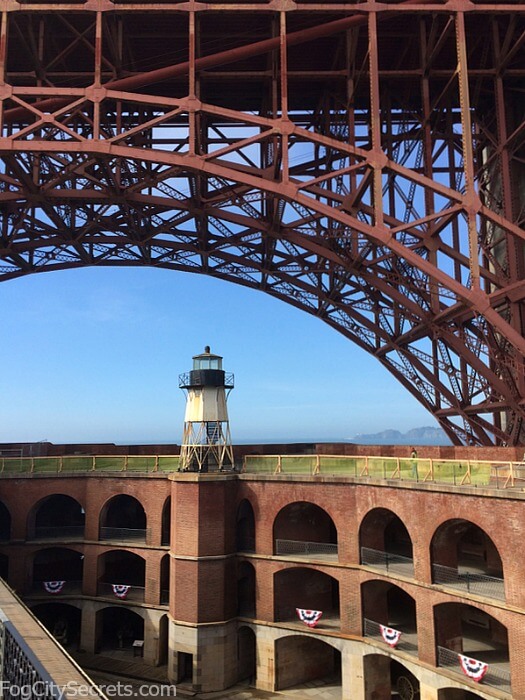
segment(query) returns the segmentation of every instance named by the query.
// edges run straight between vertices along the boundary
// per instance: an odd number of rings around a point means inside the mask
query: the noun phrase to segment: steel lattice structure
[[[112,0],[58,2],[1,0],[0,73],[0,214],[1,218],[0,273],[2,279],[54,269],[93,265],[149,265],[207,274],[264,291],[319,317],[378,359],[436,417],[454,443],[485,445],[525,441],[524,311],[525,129],[525,4],[458,0],[350,3],[282,0],[220,3]]]

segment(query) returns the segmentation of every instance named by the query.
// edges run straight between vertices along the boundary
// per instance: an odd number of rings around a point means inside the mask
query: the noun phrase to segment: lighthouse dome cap
[[[222,356],[211,353],[210,345],[206,345],[203,353],[193,356],[193,359],[206,358],[214,358],[223,359]]]

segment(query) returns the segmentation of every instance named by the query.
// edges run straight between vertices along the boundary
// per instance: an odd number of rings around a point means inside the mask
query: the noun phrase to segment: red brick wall
[[[346,566],[314,566],[339,580],[341,607],[341,628],[344,633],[359,634],[361,629],[360,584],[368,580],[389,579],[382,575],[359,569],[358,532],[364,518],[375,508],[388,509],[402,519],[412,540],[415,569],[414,580],[393,580],[416,601],[419,655],[424,662],[435,663],[436,630],[434,620],[434,607],[444,602],[465,603],[464,597],[448,595],[432,585],[430,553],[432,538],[441,525],[452,519],[467,519],[489,534],[502,559],[508,602],[521,609],[525,609],[525,591],[520,583],[525,579],[525,560],[518,555],[525,533],[525,502],[520,493],[512,499],[509,492],[506,498],[486,497],[472,488],[469,495],[459,490],[439,491],[342,483],[315,483],[311,480],[285,482],[278,479],[255,479],[246,475],[241,477],[238,498],[248,497],[254,509],[257,555],[269,555],[273,552],[272,524],[282,508],[293,501],[310,501],[325,509],[337,526],[339,546],[339,563]],[[250,558],[256,570],[257,590],[257,618],[272,620],[273,575],[279,567],[297,567],[302,565],[296,562],[286,563]],[[504,603],[491,599],[470,602],[507,627],[510,642],[525,652],[525,636],[520,613],[506,610]],[[525,697],[525,676],[519,665],[512,668],[514,697]],[[458,623],[451,617],[450,630],[440,627],[440,636],[455,635]],[[516,655],[516,649],[511,649],[511,658]],[[457,546],[452,536],[451,546]]]
[[[6,455],[11,454],[13,450],[21,450],[24,456],[55,456],[81,454],[88,455],[178,455],[180,451],[180,444],[118,445],[111,443],[89,444],[56,444],[46,442],[42,443],[0,443],[0,448]],[[363,445],[349,442],[339,443],[289,443],[234,445],[235,459],[242,459],[244,455],[257,454],[333,454],[409,457],[413,445]],[[524,447],[473,447],[446,445],[441,446],[415,445],[420,458],[462,459],[503,461],[507,460],[521,461],[524,453]]]
[[[525,652],[525,637],[520,610],[525,610],[525,561],[519,554],[525,535],[525,494],[506,492],[504,498],[486,496],[482,489],[458,489],[373,485],[312,478],[259,478],[248,475],[238,476],[177,474],[172,476],[126,477],[94,474],[84,476],[8,478],[0,480],[0,497],[12,513],[14,542],[0,546],[0,551],[10,557],[10,581],[21,593],[29,589],[34,552],[51,545],[25,544],[26,526],[32,508],[46,495],[60,493],[75,497],[86,510],[86,543],[67,545],[85,554],[84,594],[95,595],[99,554],[116,547],[97,542],[100,512],[111,497],[123,493],[137,498],[143,505],[152,534],[149,546],[134,545],[125,549],[138,554],[146,560],[146,602],[158,604],[160,563],[167,550],[160,547],[162,509],[168,495],[172,495],[171,594],[171,613],[176,620],[191,622],[221,622],[235,616],[237,581],[235,546],[235,523],[239,503],[246,497],[253,507],[255,522],[256,556],[242,555],[255,569],[256,618],[273,622],[275,596],[292,595],[274,589],[276,572],[286,569],[315,569],[338,581],[342,633],[360,635],[362,615],[362,584],[368,581],[392,581],[416,601],[419,659],[435,664],[435,609],[442,603],[467,603],[483,610],[508,629],[513,681],[513,698],[525,699],[525,673],[521,661]],[[438,528],[451,519],[467,519],[489,534],[502,560],[509,609],[500,601],[489,599],[474,600],[444,592],[431,583],[431,542]],[[311,502],[328,513],[338,531],[339,561],[313,565],[274,557],[273,524],[283,508],[294,502]],[[403,520],[412,541],[415,571],[414,578],[390,577],[359,567],[359,533],[362,522],[374,509],[385,509]],[[440,627],[440,636],[454,635],[458,624],[451,618],[450,629]],[[294,603],[290,596],[285,605]]]

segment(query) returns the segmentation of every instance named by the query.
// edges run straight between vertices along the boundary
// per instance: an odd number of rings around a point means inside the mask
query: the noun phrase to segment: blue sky
[[[228,402],[233,441],[342,440],[356,434],[394,428],[402,431],[425,425],[438,426],[434,419],[378,362],[321,321],[265,294],[203,276],[156,269],[108,267],[61,271],[27,276],[0,283],[0,360],[3,368],[0,441],[105,442],[128,443],[181,442],[185,395],[178,387],[178,374],[191,368],[191,356],[203,351],[205,345],[224,357],[224,368],[235,373],[235,387]]]

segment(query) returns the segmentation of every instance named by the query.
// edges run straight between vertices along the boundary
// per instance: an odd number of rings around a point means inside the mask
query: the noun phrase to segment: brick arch
[[[152,560],[156,556],[160,556],[159,560],[165,555],[165,551],[152,548],[144,549],[140,544],[138,545],[133,544],[128,546],[124,543],[116,543],[112,544],[100,543],[100,547],[96,548],[96,560],[102,555],[110,552],[117,551],[129,552],[138,556],[148,561]]]
[[[99,527],[113,527],[107,523],[108,511],[115,502],[119,499],[127,499],[127,503],[131,505],[136,509],[137,504],[141,508],[142,514],[137,510],[138,515],[137,518],[131,514],[122,518],[122,521],[126,521],[133,522],[135,519],[140,527],[137,529],[146,529],[148,520],[146,509],[141,501],[137,496],[126,493],[117,493],[112,495],[104,501],[99,510],[98,517]],[[118,527],[123,527],[122,525]]]
[[[249,498],[243,498],[237,504],[235,522],[236,544],[236,551],[256,552],[256,518],[253,504]],[[242,512],[243,507],[246,512]]]
[[[30,556],[34,556],[40,552],[49,549],[68,549],[85,556],[85,548],[83,542],[78,542],[68,541],[65,543],[59,541],[55,542],[49,539],[47,542],[41,544],[33,545],[29,548],[28,546],[28,551],[31,552]]]
[[[82,595],[84,576],[84,553],[80,547],[56,545],[50,542],[48,546],[36,549],[28,559],[30,574],[30,583],[31,595],[42,595],[51,599],[56,599],[62,597],[49,592],[46,582],[61,582],[59,591],[62,596]]]
[[[311,501],[296,500],[281,508],[273,520],[273,534],[274,542],[278,539],[305,541],[333,544],[337,544],[337,528],[334,520],[327,509]]]
[[[252,563],[248,561],[242,561],[238,563],[237,570],[237,615],[244,617],[256,617],[256,570]]]
[[[49,493],[32,503],[27,513],[26,523],[27,535],[31,537],[39,534],[36,530],[39,526],[37,521],[42,508],[52,499],[67,499],[61,503],[61,507],[55,509],[51,516],[49,524],[52,522],[52,526],[59,527],[79,524],[83,529],[84,523],[85,505],[74,496],[61,492]],[[67,503],[68,511],[64,519],[59,516],[64,515],[63,508],[64,503]],[[40,525],[45,527],[45,522]]]
[[[261,495],[256,493],[251,489],[242,488],[246,484],[241,484],[241,487],[238,498],[235,502],[235,513],[243,500],[245,500],[250,503],[254,513],[255,523],[260,522],[262,518],[267,519],[268,517],[268,512],[265,507],[265,504],[262,502]],[[272,518],[276,516],[273,514]]]
[[[159,571],[158,580],[160,600],[161,605],[168,605],[170,596],[170,554],[166,553],[161,557],[158,570]],[[146,567],[148,563],[146,559]]]
[[[333,520],[339,536],[341,548],[348,549],[349,543],[353,536],[353,528],[348,528],[348,514],[354,512],[356,495],[352,489],[345,496],[345,508],[342,508],[338,489],[327,484],[321,489],[314,483],[298,482],[294,484],[293,498],[288,489],[279,489],[276,493],[275,490],[247,488],[246,482],[241,482],[238,496],[248,498],[253,506],[257,533],[257,553],[272,555],[273,551],[273,527],[269,527],[268,523],[273,523],[279,512],[288,505],[297,502],[306,502],[311,503],[326,511]]]
[[[318,567],[308,566],[284,566],[273,573],[274,608],[275,621],[298,621],[296,608],[322,611],[324,620],[320,625],[321,629],[327,620],[332,620],[335,628],[340,627],[340,583],[338,578],[327,573]]]
[[[134,578],[134,575],[138,573],[138,566],[143,568],[142,586],[144,584],[147,559],[142,555],[132,551],[119,548],[112,548],[99,553],[97,557],[97,568],[98,578],[101,579],[101,571],[105,569],[107,562],[112,560],[118,563],[118,559],[127,560],[135,565],[136,571],[128,570],[121,572],[116,571],[114,575],[120,575],[122,579]],[[128,580],[116,581],[108,581],[108,583],[127,583]]]
[[[169,494],[165,499],[162,507],[161,526],[161,546],[169,546],[171,542],[171,518],[172,498]],[[145,509],[146,515],[146,521],[147,519],[147,512]]]
[[[467,518],[451,518],[444,520],[435,529],[431,538],[429,547],[432,564],[448,566],[456,569],[461,560],[459,548],[467,535],[472,534],[473,529],[477,530],[482,536],[482,540],[479,545],[479,557],[484,557],[487,570],[487,573],[498,574],[503,578],[504,570],[503,561],[500,550],[484,527],[478,524],[475,518]],[[472,544],[472,554],[475,555],[476,544]]]
[[[361,584],[361,593],[364,636],[382,640],[379,624],[396,629],[402,633],[397,649],[412,652],[418,648],[417,635],[418,628],[417,621],[417,603],[415,598],[401,586],[384,579],[371,579]]]
[[[506,661],[509,662],[509,627],[494,615],[495,610],[487,606],[470,601],[468,603],[455,600],[437,604],[433,606],[433,612],[435,635],[435,642],[438,653],[438,661],[443,649],[447,655],[451,651],[455,653],[459,652],[481,661],[485,660],[487,651],[498,650],[500,663],[502,655],[506,654]],[[483,651],[479,651],[479,641],[483,642]],[[501,618],[506,618],[504,611],[497,610],[502,613]],[[472,639],[476,645],[471,649]]]
[[[412,557],[413,538],[406,521],[401,518],[396,512],[389,508],[375,505],[363,514],[358,528],[359,536],[359,548],[366,547],[374,550],[385,551],[388,544],[392,550],[404,550],[397,553]],[[388,533],[390,529],[390,537],[385,537]]]
[[[64,497],[76,501],[83,509],[86,505],[80,501],[77,497],[68,493],[51,491],[40,497],[39,499],[29,504],[29,512],[37,509],[47,501],[51,498],[58,496]]]
[[[5,504],[3,500],[0,500],[0,541],[9,541],[11,537],[11,513],[9,507]]]

